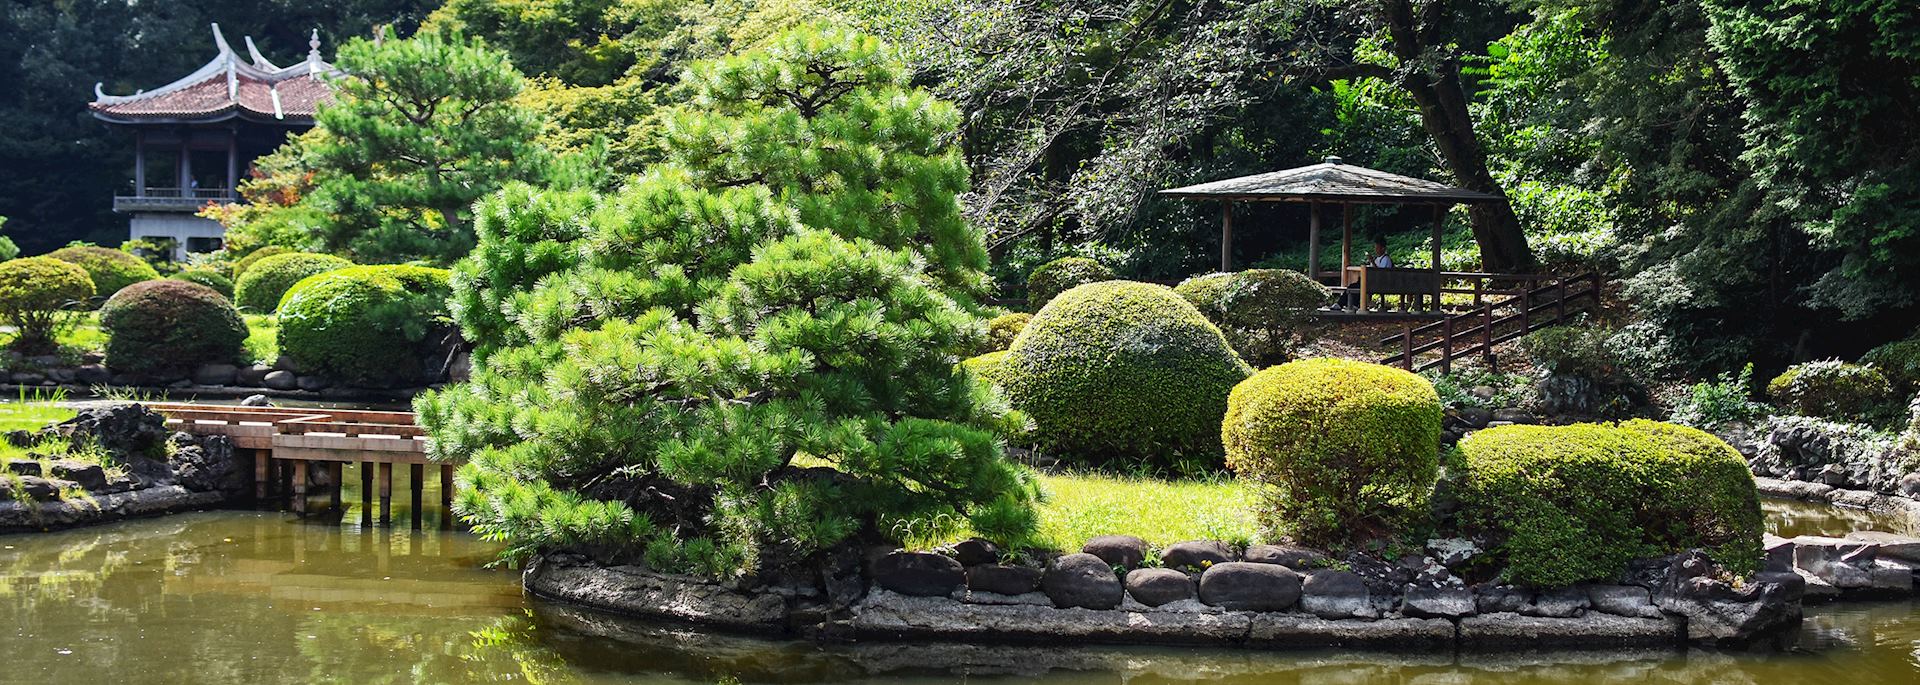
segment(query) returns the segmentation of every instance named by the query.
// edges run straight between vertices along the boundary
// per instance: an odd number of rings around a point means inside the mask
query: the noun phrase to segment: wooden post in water
[[[441,529],[452,529],[453,517],[451,506],[453,500],[454,466],[450,464],[442,464],[438,466],[440,478],[440,501],[442,513],[440,525]]]
[[[291,493],[292,499],[292,510],[297,513],[305,513],[307,508],[307,487],[309,463],[306,459],[293,460],[293,469]]]
[[[344,481],[344,462],[335,461],[328,463],[329,472],[333,486],[330,494],[329,501],[332,511],[337,513],[343,510]]]
[[[423,514],[422,509],[424,482],[423,464],[418,463],[412,463],[409,470],[410,484],[409,482],[411,512],[410,517],[411,528],[415,530],[421,529],[423,524]]]
[[[264,503],[268,497],[268,488],[270,481],[270,450],[254,449],[254,490],[256,502]]]
[[[361,489],[361,524],[363,528],[371,526],[372,520],[374,484],[373,477],[375,467],[372,462],[361,462],[359,465]]]
[[[380,463],[378,467],[379,471],[379,520],[382,526],[390,525],[391,517],[392,463]]]

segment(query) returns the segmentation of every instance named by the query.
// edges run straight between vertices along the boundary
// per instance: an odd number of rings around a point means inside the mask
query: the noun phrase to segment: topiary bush
[[[262,258],[239,276],[235,284],[235,303],[244,310],[256,313],[273,313],[288,290],[297,283],[312,276],[354,266],[349,260],[331,255],[311,253],[284,253]]]
[[[1167,287],[1128,281],[1109,281],[1075,287],[1058,296],[1037,314],[1010,348],[1001,383],[1012,405],[1034,420],[1038,442],[1070,459],[1092,465],[1116,465],[1130,461],[1167,465],[1179,457],[1211,466],[1218,465],[1221,416],[1225,413],[1228,393],[1250,373],[1218,330],[1197,310]]]
[[[1460,523],[1468,533],[1488,536],[1495,542],[1489,551],[1506,566],[1506,580],[1523,585],[1557,587],[1581,582],[1618,580],[1630,561],[1702,548],[1729,569],[1742,574],[1756,569],[1761,555],[1762,518],[1754,482],[1741,455],[1723,441],[1697,429],[1642,419],[1616,424],[1579,424],[1567,426],[1508,425],[1475,432],[1459,442],[1463,473],[1459,481]]]
[[[1028,276],[1027,305],[1036,311],[1042,308],[1058,295],[1079,285],[1116,279],[1116,275],[1107,267],[1092,259],[1081,257],[1065,257],[1048,262],[1038,267]]]
[[[1307,359],[1265,369],[1233,388],[1221,428],[1228,466],[1241,477],[1265,486],[1262,514],[1268,525],[1310,544],[1340,543],[1374,538],[1393,532],[1421,510],[1437,476],[1443,406],[1432,384],[1418,375],[1392,367],[1340,359]]]
[[[50,252],[45,256],[73,264],[86,271],[93,283],[96,298],[107,298],[130,284],[161,278],[159,274],[151,265],[137,257],[118,250],[95,246],[71,246]]]
[[[206,286],[214,290],[232,301],[234,294],[232,281],[218,272],[211,269],[188,269],[176,274],[173,278]]]
[[[1002,375],[1007,363],[1008,351],[1004,350],[998,350],[966,359],[961,362],[961,366],[974,375],[995,385],[1000,384]]]
[[[57,348],[56,336],[61,327],[71,322],[73,310],[86,308],[86,304],[95,293],[93,281],[80,266],[47,257],[31,257],[0,262],[0,318],[16,330],[8,348],[23,355],[48,354]]]
[[[995,317],[988,322],[987,351],[1000,351],[1008,349],[1013,341],[1032,319],[1032,315],[1027,313],[1011,313]]]
[[[1866,422],[1883,409],[1892,397],[1892,388],[1887,378],[1874,368],[1833,360],[1822,360],[1794,365],[1771,380],[1767,386],[1768,395],[1782,408],[1802,415],[1826,418],[1839,421]]]
[[[206,286],[179,280],[166,279],[142,282],[126,287],[107,300],[100,310],[100,324],[107,337],[105,363],[114,370],[151,374],[181,373],[205,363],[238,361],[249,329],[228,299]]]
[[[1886,378],[1897,398],[1910,398],[1920,391],[1920,339],[1907,339],[1884,344],[1873,349],[1860,358],[1860,363],[1873,368]]]
[[[265,245],[253,250],[232,263],[229,273],[231,279],[237,281],[250,267],[266,257],[294,252],[291,248],[278,245]]]
[[[425,369],[424,348],[430,346],[429,334],[448,325],[447,301],[451,293],[446,270],[406,265],[354,266],[311,276],[290,288],[279,308],[278,349],[303,367],[327,376],[360,385],[399,385],[419,381]]]
[[[1252,269],[1233,273],[1215,273],[1189,278],[1176,287],[1176,291],[1193,304],[1221,329],[1235,349],[1246,359],[1262,363],[1284,361],[1295,345],[1298,329],[1310,319],[1313,312],[1331,299],[1331,290],[1299,272],[1279,269]]]

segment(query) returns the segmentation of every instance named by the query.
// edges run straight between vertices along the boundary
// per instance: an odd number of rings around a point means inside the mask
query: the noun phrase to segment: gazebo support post
[[[1220,272],[1231,272],[1231,266],[1232,214],[1232,202],[1228,201],[1222,203],[1222,216],[1221,235],[1222,249],[1220,261]]]
[[[1430,311],[1440,311],[1440,290],[1444,287],[1440,275],[1443,270],[1442,257],[1443,226],[1446,206],[1441,204],[1434,204],[1434,221],[1432,229],[1431,260],[1431,266],[1435,276],[1435,290],[1431,294]]]
[[[1351,203],[1342,203],[1343,233],[1342,237],[1341,268],[1338,285],[1344,286],[1348,278],[1347,274],[1352,265],[1352,222]]]
[[[1320,202],[1309,202],[1309,209],[1310,216],[1309,231],[1308,263],[1305,273],[1316,282],[1321,282],[1320,256],[1321,252],[1321,235]]]

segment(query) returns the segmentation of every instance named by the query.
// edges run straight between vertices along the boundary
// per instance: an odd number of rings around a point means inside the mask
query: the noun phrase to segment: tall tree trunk
[[[1524,233],[1502,187],[1489,171],[1486,155],[1475,134],[1458,57],[1450,52],[1441,24],[1451,21],[1447,0],[1430,0],[1417,16],[1410,0],[1388,0],[1385,5],[1391,50],[1404,66],[1399,82],[1420,107],[1423,128],[1431,136],[1444,161],[1464,188],[1501,196],[1501,201],[1472,204],[1469,209],[1473,233],[1481,253],[1483,269],[1494,272],[1524,272],[1537,266]]]

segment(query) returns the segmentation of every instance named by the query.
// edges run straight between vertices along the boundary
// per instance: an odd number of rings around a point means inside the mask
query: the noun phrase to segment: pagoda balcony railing
[[[114,201],[114,211],[121,212],[143,211],[148,212],[196,212],[209,203],[229,203],[238,201],[236,193],[230,188],[147,187],[138,189],[139,194],[131,196],[115,196]]]

